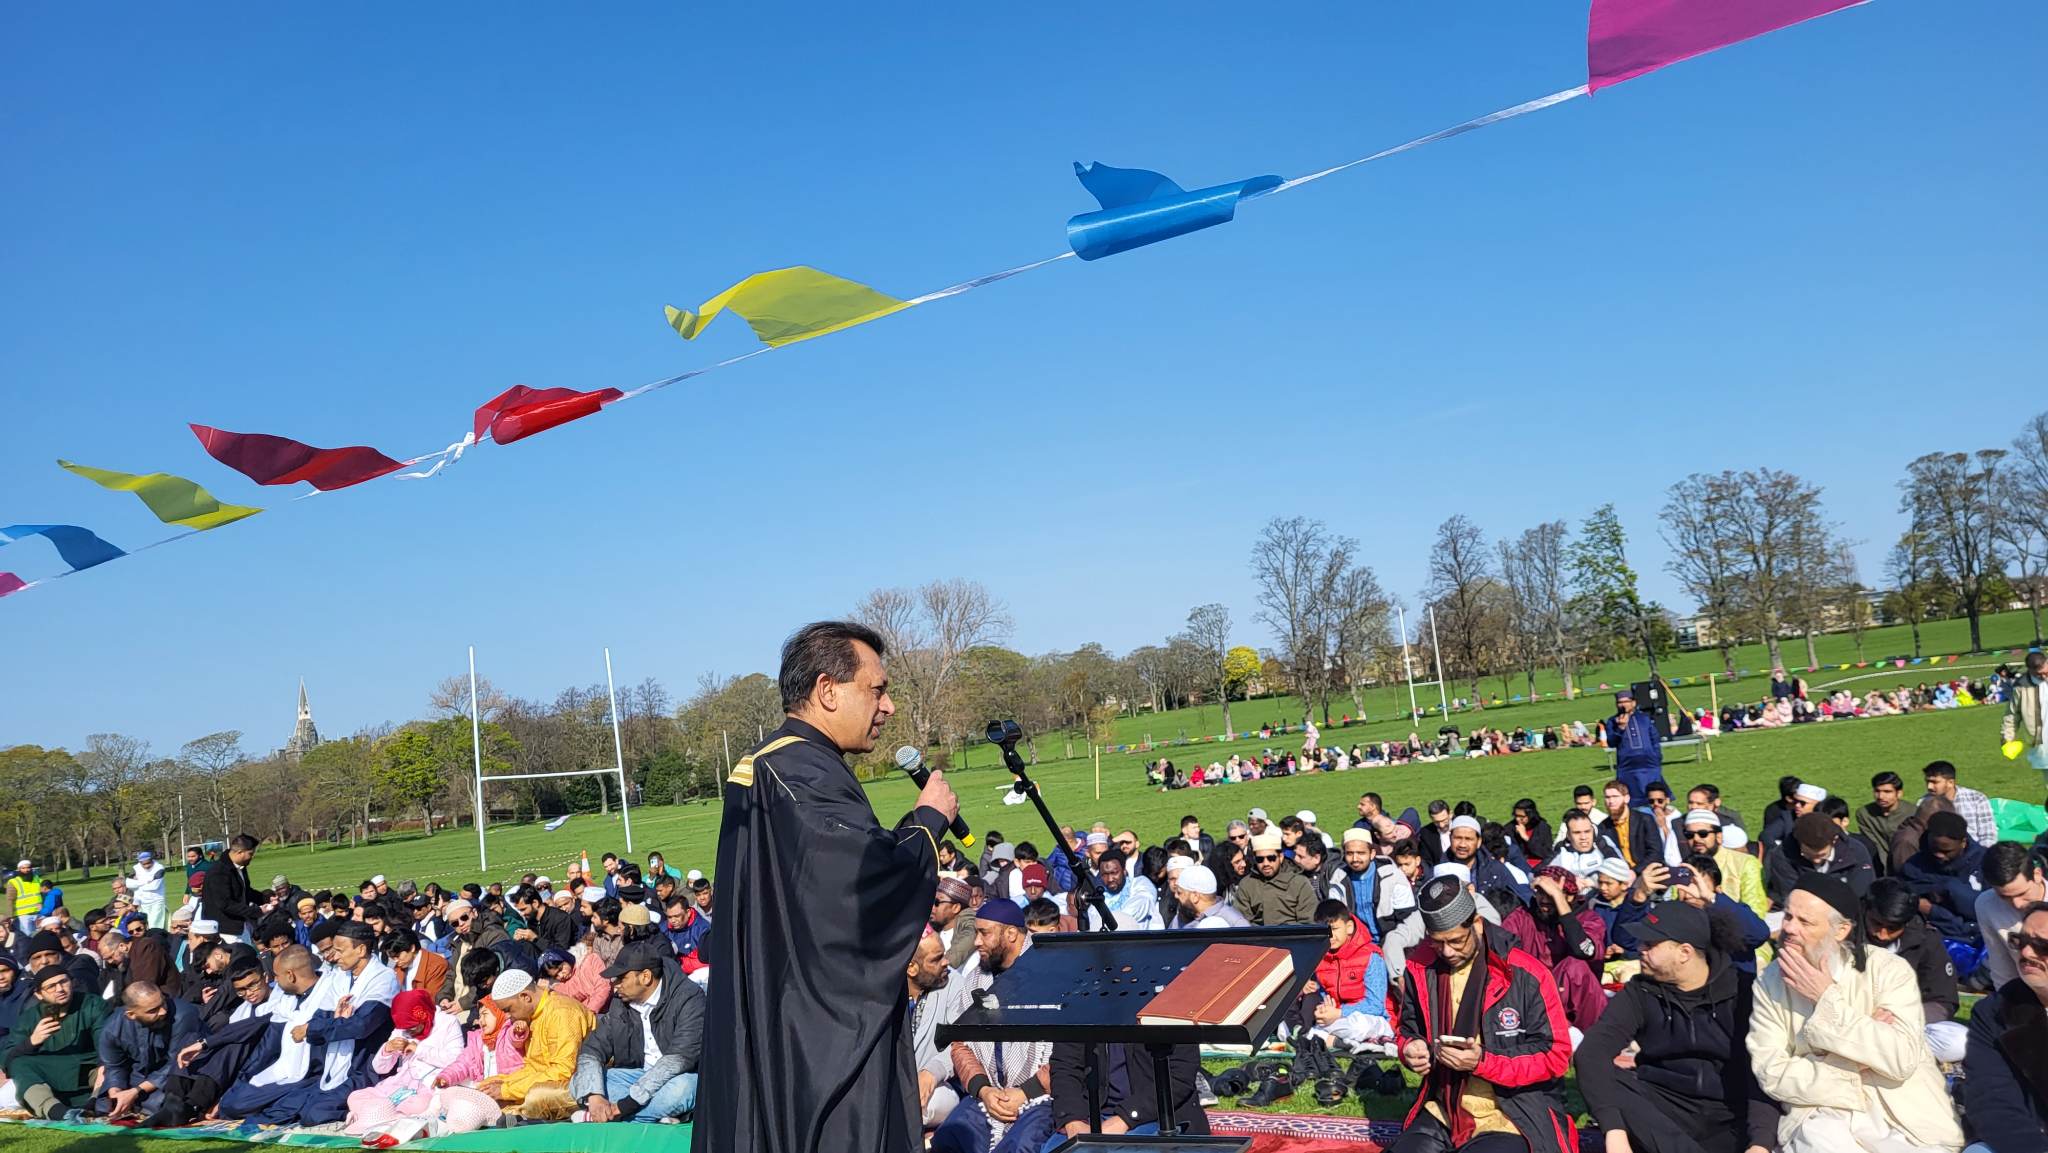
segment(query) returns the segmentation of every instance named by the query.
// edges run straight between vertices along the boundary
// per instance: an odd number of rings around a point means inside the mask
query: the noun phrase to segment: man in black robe
[[[701,1084],[693,1137],[694,1153],[811,1153],[824,1149],[908,1153],[921,1147],[917,1079],[902,1033],[907,1020],[903,971],[923,931],[936,886],[937,848],[958,808],[942,773],[933,772],[914,809],[892,830],[880,825],[843,755],[871,750],[883,724],[892,715],[882,637],[857,623],[823,622],[800,629],[783,647],[779,682],[787,721],[734,767],[726,785],[716,873],[722,899],[717,929],[709,939],[711,973]]]

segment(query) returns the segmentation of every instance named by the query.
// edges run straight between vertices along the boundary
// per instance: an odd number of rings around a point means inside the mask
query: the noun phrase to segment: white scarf
[[[329,967],[323,972],[312,990],[298,997],[289,1005],[279,1005],[270,1015],[282,1028],[279,1056],[271,1065],[250,1079],[250,1084],[257,1086],[297,1082],[305,1078],[310,1067],[311,1042],[294,1039],[293,1032],[296,1027],[307,1024],[317,1011],[333,1009],[349,980],[347,972]]]
[[[253,1016],[272,1017],[286,1001],[290,999],[290,995],[273,986],[266,1000],[259,1005],[252,1006],[247,1001],[239,1001],[230,1018],[231,1023],[243,1021]]]
[[[362,1009],[372,1002],[388,1007],[400,990],[396,973],[375,957],[371,957],[361,972],[349,981],[344,993],[351,999],[351,1012]],[[347,1079],[356,1044],[353,1039],[329,1042],[320,1086],[323,1091],[330,1091],[338,1087]]]

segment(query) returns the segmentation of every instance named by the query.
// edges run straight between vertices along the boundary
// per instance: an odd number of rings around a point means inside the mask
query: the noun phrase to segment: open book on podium
[[[1328,928],[1318,924],[1215,930],[1056,934],[1034,935],[1030,948],[951,1023],[938,1026],[936,1041],[1033,1041],[1144,1045],[1154,1060],[1161,1137],[1082,1135],[1068,1146],[1076,1150],[1101,1151],[1142,1147],[1152,1150],[1242,1150],[1248,1139],[1181,1137],[1173,1113],[1168,1057],[1174,1045],[1259,1045],[1269,1039],[1328,948]]]

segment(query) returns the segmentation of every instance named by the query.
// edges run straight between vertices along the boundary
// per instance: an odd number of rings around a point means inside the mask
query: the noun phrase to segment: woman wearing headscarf
[[[464,1045],[462,1026],[453,1016],[435,1007],[430,995],[420,990],[405,990],[394,996],[391,1007],[393,1033],[372,1060],[372,1067],[383,1079],[348,1094],[348,1115],[344,1133],[362,1135],[399,1117],[423,1117],[431,1111],[434,1079],[461,1055]]]

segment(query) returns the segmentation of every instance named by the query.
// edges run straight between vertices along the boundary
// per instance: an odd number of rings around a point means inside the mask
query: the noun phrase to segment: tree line
[[[1258,532],[1247,558],[1265,647],[1252,647],[1223,603],[1192,606],[1181,630],[1118,656],[1100,642],[1031,656],[1007,646],[1014,625],[1006,607],[981,583],[957,579],[869,592],[849,612],[885,636],[898,712],[860,773],[888,772],[888,750],[912,742],[943,765],[971,744],[989,718],[1015,717],[1036,740],[1110,741],[1117,717],[1219,704],[1217,731],[1237,732],[1230,704],[1260,694],[1296,693],[1325,721],[1346,702],[1362,716],[1366,687],[1433,678],[1432,640],[1450,681],[1476,697],[1485,678],[1499,678],[1503,695],[1548,669],[1570,690],[1585,666],[1673,650],[1680,622],[1669,608],[1643,598],[1620,517],[1604,504],[1573,528],[1560,518],[1520,528],[1494,541],[1467,515],[1451,515],[1436,529],[1414,611],[1383,587],[1358,542],[1307,516],[1275,517]],[[1670,485],[1653,530],[1668,548],[1667,569],[1697,606],[1730,674],[1736,645],[1761,641],[1778,664],[1787,642],[1802,640],[1811,666],[1816,634],[1847,629],[1857,637],[1880,617],[1910,625],[1917,656],[1923,622],[1967,617],[1973,648],[1982,648],[1980,616],[2023,599],[2040,637],[2042,588],[2048,576],[2048,412],[2029,419],[2008,447],[1927,453],[1909,463],[1897,485],[1907,526],[1886,554],[1888,590],[1877,604],[1858,574],[1851,541],[1827,515],[1819,485],[1774,467],[1692,474]],[[250,830],[274,842],[354,842],[400,827],[426,832],[474,818],[470,681],[450,676],[428,692],[423,717],[367,728],[294,756],[249,751],[240,732],[207,733],[162,756],[132,735],[96,733],[77,752],[26,745],[0,749],[0,834],[17,854],[66,866],[119,862],[144,845],[164,852]],[[683,804],[715,797],[733,761],[783,718],[773,678],[706,675],[682,701],[652,678],[619,693],[619,748],[635,803]],[[611,701],[603,685],[567,687],[550,698],[515,698],[479,681],[476,701],[485,776],[600,768],[613,764]],[[616,778],[587,776],[490,783],[485,794],[488,819],[519,821],[618,804]]]

